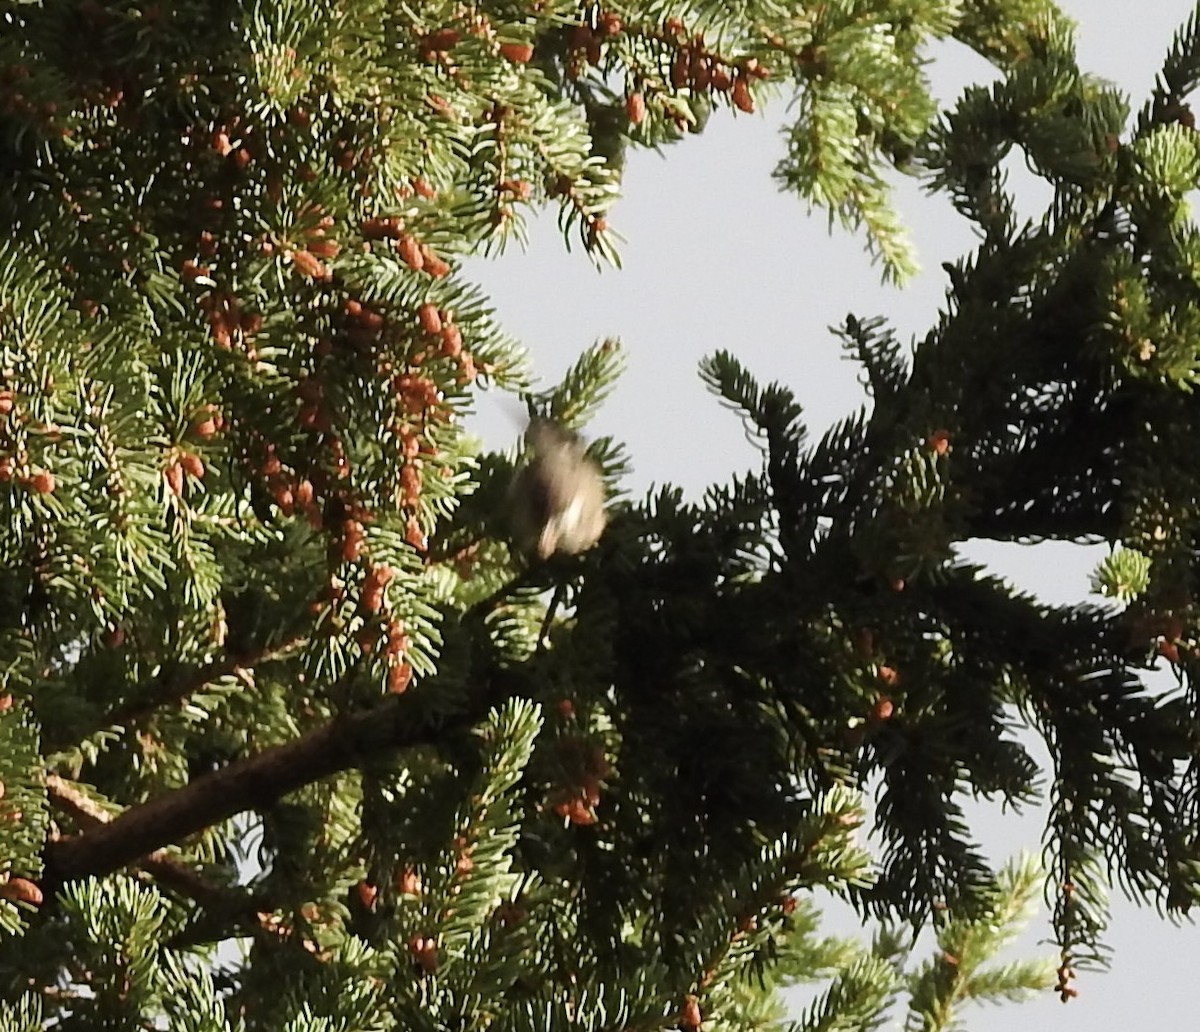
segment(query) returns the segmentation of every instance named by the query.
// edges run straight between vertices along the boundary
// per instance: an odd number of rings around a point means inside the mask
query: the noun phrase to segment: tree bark
[[[165,846],[178,843],[220,821],[249,810],[267,807],[289,792],[359,764],[366,756],[427,743],[444,733],[423,717],[423,709],[414,695],[389,698],[368,710],[339,718],[297,740],[233,762],[179,789],[163,794],[131,808],[107,823],[97,823],[74,836],[47,843],[44,852],[43,888],[48,895],[66,883],[88,876],[102,876],[138,861]]]

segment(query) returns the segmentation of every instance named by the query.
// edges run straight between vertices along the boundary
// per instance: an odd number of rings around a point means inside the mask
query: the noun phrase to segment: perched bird
[[[606,526],[605,490],[599,467],[586,453],[582,440],[578,436],[550,420],[534,417],[526,433],[529,457],[515,477],[509,492],[510,515],[517,542],[524,551],[545,560],[556,552],[576,554],[593,547]]]

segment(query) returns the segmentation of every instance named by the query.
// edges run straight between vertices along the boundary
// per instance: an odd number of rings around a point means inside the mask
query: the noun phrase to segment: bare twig
[[[224,677],[232,675],[249,677],[255,668],[287,657],[305,645],[308,640],[307,635],[297,633],[277,644],[263,647],[258,653],[249,656],[227,657],[199,666],[187,667],[152,681],[146,688],[98,719],[92,727],[81,733],[76,729],[70,737],[75,740],[107,727],[134,725],[169,705],[181,703],[200,690]],[[51,731],[47,731],[46,745],[51,752],[69,743],[64,738],[55,737]]]
[[[128,701],[108,714],[104,720],[106,726],[134,724],[167,705],[181,702],[204,687],[226,676],[248,674],[256,667],[287,657],[306,644],[308,637],[303,634],[295,634],[282,642],[262,649],[251,656],[229,657],[180,672],[180,676],[161,681],[143,696]]]

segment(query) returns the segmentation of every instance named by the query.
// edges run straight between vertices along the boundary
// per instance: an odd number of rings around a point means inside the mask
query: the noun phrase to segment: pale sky
[[[621,200],[609,222],[625,236],[622,270],[598,273],[578,250],[568,257],[552,215],[531,226],[529,250],[513,249],[500,260],[471,262],[466,271],[487,290],[505,327],[528,345],[545,384],[553,383],[584,346],[601,337],[620,336],[628,349],[629,371],[588,431],[624,440],[633,458],[632,495],[639,498],[652,483],[675,482],[697,497],[707,485],[758,463],[736,416],[723,409],[698,380],[697,362],[720,347],[730,349],[763,382],[778,379],[795,389],[813,437],[864,402],[855,369],[826,328],[850,314],[887,317],[903,341],[933,325],[946,286],[940,263],[953,260],[972,247],[971,229],[944,198],[930,200],[908,186],[899,199],[927,272],[903,289],[883,287],[858,238],[837,229],[830,237],[822,214],[807,218],[803,203],[776,190],[769,173],[784,151],[777,131],[785,112],[782,97],[761,116],[714,116],[705,133],[658,154],[631,151]],[[1118,899],[1108,943],[1116,950],[1109,974],[1083,974],[1078,998],[1065,1007],[1051,992],[1033,1003],[971,1010],[965,1019],[972,1032],[1100,1032],[1144,1026],[1197,1027],[1195,978],[1200,968],[1200,929],[1175,927]],[[1080,67],[1118,83],[1140,108],[1174,33],[1193,10],[1192,0],[1059,0],[1079,23]],[[970,554],[1050,602],[1081,600],[1102,547],[986,545]],[[989,66],[956,44],[939,52],[931,73],[942,102],[952,100],[966,83],[992,79]],[[989,817],[979,832],[998,857],[1039,846],[1040,820]],[[511,408],[484,405],[476,425],[491,445],[501,446],[518,436]],[[1037,213],[1044,194],[1027,188],[1021,196],[1026,214]],[[1028,182],[1018,159],[1008,161],[1014,185]],[[831,933],[848,934],[853,928],[843,917],[831,920]],[[1028,947],[1048,933],[1044,912]]]

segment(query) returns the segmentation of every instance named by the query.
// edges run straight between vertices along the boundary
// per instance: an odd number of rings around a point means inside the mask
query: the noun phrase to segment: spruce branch
[[[204,688],[228,676],[247,678],[258,668],[268,663],[288,658],[308,643],[308,635],[297,632],[275,644],[261,646],[255,653],[224,657],[205,664],[180,668],[160,674],[139,691],[81,731],[77,728],[64,727],[59,735],[52,726],[44,729],[46,752],[52,752],[104,728],[135,725],[171,705],[179,705]]]
[[[136,865],[159,883],[209,909],[233,910],[252,915],[265,908],[265,903],[242,891],[213,884],[176,858],[169,855],[165,849],[158,849],[136,861]],[[114,817],[70,781],[54,774],[47,774],[45,781],[49,800],[56,809],[69,816],[85,829],[95,829],[109,825]]]
[[[1156,126],[1178,122],[1185,125],[1192,115],[1185,102],[1188,96],[1195,88],[1200,72],[1200,12],[1194,10],[1185,23],[1178,29],[1150,97],[1138,117],[1135,131],[1138,138],[1147,134]]]
[[[370,756],[438,741],[447,731],[422,718],[421,701],[415,694],[388,699],[369,709],[340,717],[293,742],[273,747],[197,778],[187,786],[156,797],[129,809],[108,823],[98,824],[77,835],[47,843],[44,855],[45,883],[52,889],[82,878],[110,873],[237,814],[269,806],[290,792],[357,765]],[[471,715],[463,713],[464,724]]]
[[[136,724],[167,706],[179,704],[207,686],[228,676],[246,677],[261,665],[287,658],[309,642],[306,634],[296,633],[276,644],[263,646],[251,655],[227,656],[204,665],[188,668],[158,681],[144,695],[130,700],[110,712],[104,719],[105,726],[123,726]]]

